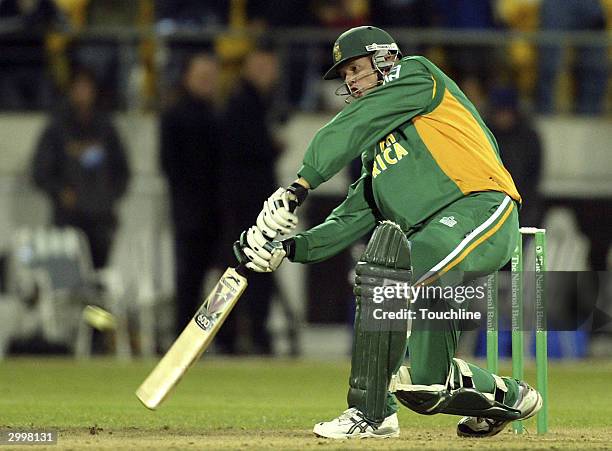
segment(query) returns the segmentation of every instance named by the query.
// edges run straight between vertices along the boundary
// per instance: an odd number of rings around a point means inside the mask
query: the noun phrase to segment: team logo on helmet
[[[339,44],[337,41],[334,45],[333,49],[333,53],[334,61],[337,62],[342,58],[342,55]]]

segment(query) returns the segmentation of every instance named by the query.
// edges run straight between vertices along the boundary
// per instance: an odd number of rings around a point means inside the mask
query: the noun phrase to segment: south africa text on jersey
[[[385,139],[380,141],[378,145],[380,150],[377,154],[373,162],[372,177],[375,178],[382,172],[386,170],[391,166],[396,164],[406,155],[408,155],[408,151],[397,141],[393,134],[389,134]]]

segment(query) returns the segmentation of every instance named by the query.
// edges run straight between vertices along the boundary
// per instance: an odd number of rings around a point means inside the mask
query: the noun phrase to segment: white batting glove
[[[262,210],[258,216],[256,221],[257,227],[268,239],[272,239],[276,238],[278,234],[286,235],[293,231],[297,226],[298,222],[298,217],[290,211],[289,202],[293,200],[295,196],[285,188],[279,188],[264,202]]]
[[[245,232],[240,237],[239,245],[242,252],[249,259],[246,263],[246,267],[251,270],[257,272],[273,272],[278,268],[286,256],[286,252],[281,242],[276,240],[269,241],[256,226],[253,226]]]

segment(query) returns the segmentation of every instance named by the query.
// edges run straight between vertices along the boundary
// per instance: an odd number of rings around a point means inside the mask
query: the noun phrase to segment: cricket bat
[[[193,318],[160,361],[136,391],[136,396],[147,408],[154,410],[160,405],[189,369],[209,346],[218,331],[247,286],[247,279],[238,272],[242,272],[240,267],[236,269],[229,267],[215,286]]]

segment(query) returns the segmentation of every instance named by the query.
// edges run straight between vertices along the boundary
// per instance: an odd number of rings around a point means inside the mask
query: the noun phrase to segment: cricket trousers
[[[422,227],[408,235],[411,246],[414,286],[430,286],[455,287],[500,269],[508,262],[518,241],[518,218],[517,205],[509,196],[499,192],[480,192],[462,198],[433,215]],[[462,327],[460,319],[423,319],[417,309],[431,310],[434,301],[436,311],[447,311],[460,307],[467,309],[471,302],[486,302],[476,296],[471,299],[465,299],[459,304],[453,299],[418,299],[410,307],[417,313],[410,322],[407,343],[407,349],[412,383],[420,385],[445,384],[457,347]],[[495,381],[490,372],[475,365],[467,363],[472,371],[475,388],[484,393],[495,393]],[[518,397],[518,384],[514,379],[504,378],[508,388],[505,403],[511,406]],[[389,414],[397,409],[394,397],[389,394],[388,401]]]

